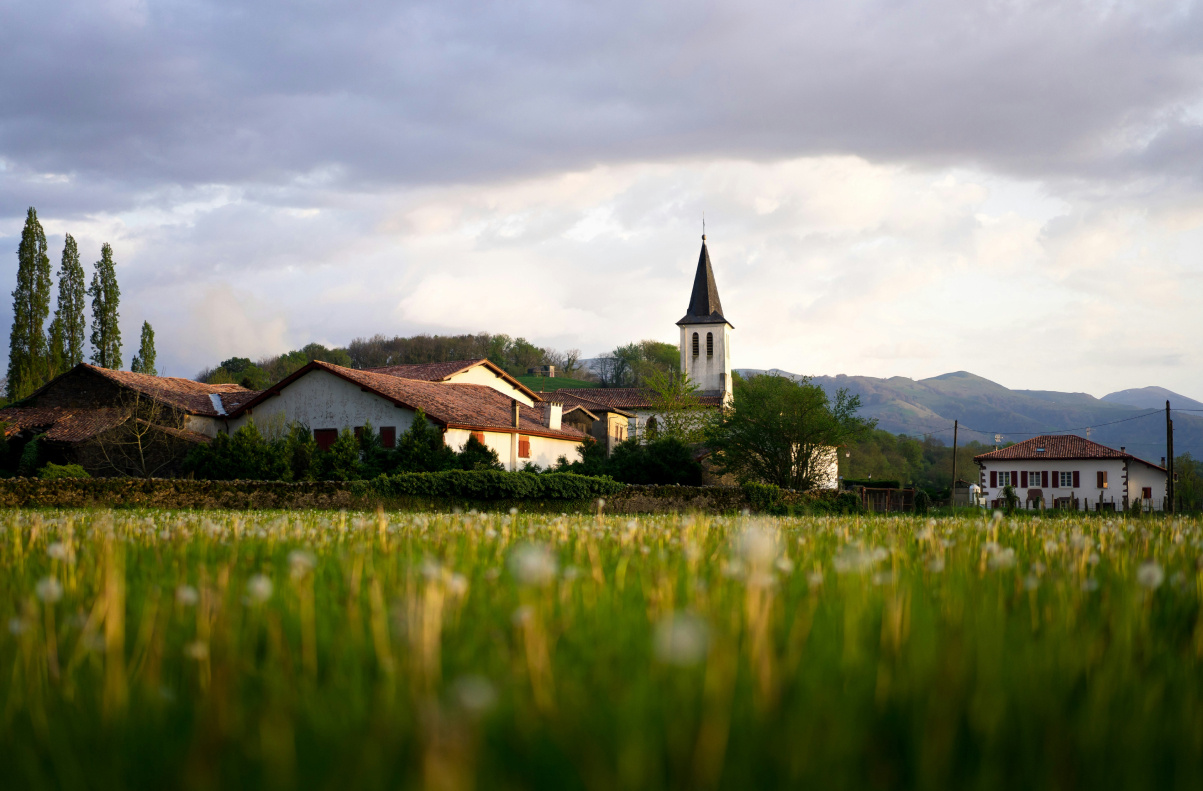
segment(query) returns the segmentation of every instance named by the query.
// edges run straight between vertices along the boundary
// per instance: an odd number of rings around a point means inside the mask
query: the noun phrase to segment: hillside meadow
[[[1203,788],[1203,525],[1194,519],[970,516],[950,517],[616,517],[588,515],[13,510],[0,512],[0,768],[9,789],[764,788]]]

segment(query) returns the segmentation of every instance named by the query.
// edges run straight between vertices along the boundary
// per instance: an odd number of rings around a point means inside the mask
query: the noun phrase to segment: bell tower
[[[680,368],[705,395],[722,395],[724,403],[729,403],[733,393],[730,354],[730,332],[734,327],[724,318],[706,243],[706,237],[703,233],[700,254],[688,309],[684,317],[676,323],[680,329]]]

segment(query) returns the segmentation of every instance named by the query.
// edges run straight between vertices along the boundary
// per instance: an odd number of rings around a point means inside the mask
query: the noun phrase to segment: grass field
[[[1200,521],[1149,518],[755,518],[285,513],[0,512],[0,779],[0,787],[27,789],[435,788],[648,788],[1198,789],[1203,786],[1203,628]]]

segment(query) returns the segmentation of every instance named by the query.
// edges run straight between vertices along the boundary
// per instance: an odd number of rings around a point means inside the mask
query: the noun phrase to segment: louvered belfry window
[[[692,336],[692,353],[694,357],[699,356],[699,334],[695,332]]]
[[[713,347],[713,333],[707,333],[706,344],[707,357],[712,357],[714,352]]]

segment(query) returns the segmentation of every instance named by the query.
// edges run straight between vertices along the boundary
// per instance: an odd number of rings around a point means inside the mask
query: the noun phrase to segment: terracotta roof
[[[621,409],[578,394],[582,392],[592,392],[592,389],[574,389],[571,393],[564,390],[560,390],[543,394],[546,400],[562,403],[566,411],[571,407],[579,407],[593,412],[602,411],[611,411],[626,417],[634,417],[633,413]]]
[[[455,375],[477,366],[484,367],[535,401],[541,400],[540,396],[486,358],[467,360],[432,363],[389,366],[366,369],[368,371],[408,379],[437,382],[446,381]]]
[[[147,395],[161,402],[180,409],[191,414],[215,417],[220,415],[210,396],[218,395],[227,414],[231,412],[258,394],[236,384],[208,384],[177,377],[164,377],[107,369],[81,362],[86,368],[125,387]]]
[[[575,397],[585,402],[591,401],[603,407],[625,409],[654,409],[652,402],[653,391],[643,388],[582,388],[555,391],[556,393]],[[721,407],[723,399],[721,395],[700,395],[698,399],[702,406]]]
[[[80,409],[57,407],[11,407],[0,411],[0,421],[7,422],[6,435],[10,435],[26,429],[45,429],[44,436],[48,441],[77,442],[89,439],[124,422],[127,418],[127,411],[117,408],[84,408]]]
[[[249,411],[301,377],[315,370],[323,370],[403,407],[422,410],[435,422],[446,427],[496,431],[512,431],[512,399],[491,387],[485,385],[429,382],[370,371],[347,368],[315,360],[241,406],[239,412]],[[567,427],[555,432],[549,428],[543,403],[530,408],[520,404],[520,424],[517,430],[523,433],[574,440],[582,440],[584,433]]]
[[[1158,469],[1165,469],[1123,451],[1114,449],[1075,435],[1041,435],[1004,448],[975,456],[974,462],[1013,460],[1062,460],[1107,459],[1135,460]]]
[[[595,421],[598,419],[597,415],[585,407],[579,404],[577,405],[565,405],[562,411],[562,419],[566,419],[572,412],[579,412],[588,417],[590,420]]]

